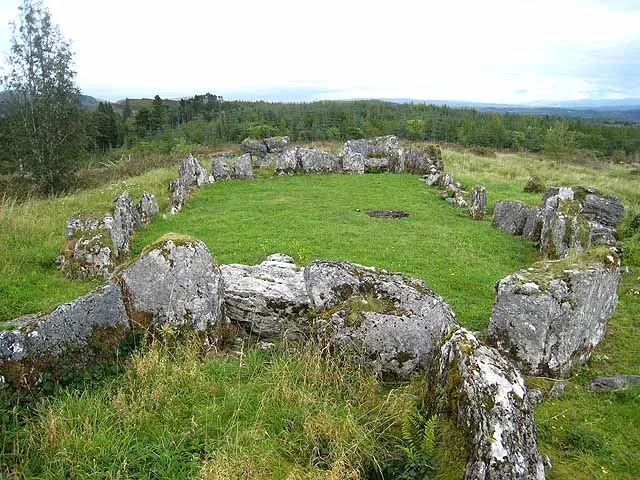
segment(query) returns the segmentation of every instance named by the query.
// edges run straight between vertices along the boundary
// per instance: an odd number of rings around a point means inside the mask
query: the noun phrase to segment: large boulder
[[[252,266],[236,264],[220,266],[224,283],[224,298],[227,318],[243,327],[247,332],[263,337],[296,337],[300,330],[301,320],[310,307],[310,301],[306,291],[302,269],[297,268],[291,257],[281,254],[274,254],[258,265]]]
[[[493,225],[513,235],[521,235],[526,222],[530,207],[519,201],[499,201],[494,204]]]
[[[540,234],[540,249],[544,257],[550,259],[559,259],[566,258],[571,250],[580,252],[592,245],[590,241],[592,226],[581,213],[580,205],[576,200],[568,199],[564,200],[558,199],[555,207],[548,206],[541,210],[542,222]]]
[[[222,316],[223,292],[222,278],[219,267],[214,264],[209,250],[203,242],[179,235],[169,234],[145,249],[138,261],[118,275],[123,290],[126,309],[134,326],[155,329],[166,327],[183,328],[198,331],[206,331],[215,326]]]
[[[393,135],[377,137],[368,140],[368,148],[367,159],[365,160],[366,168],[372,171],[380,171],[380,169],[397,173],[405,171],[405,164],[403,152],[398,137]]]
[[[28,387],[37,383],[42,372],[56,368],[65,369],[65,365],[57,365],[58,358],[64,356],[72,363],[81,363],[93,355],[112,353],[124,339],[129,325],[120,289],[113,285],[106,285],[95,292],[58,306],[51,313],[25,316],[12,321],[7,324],[8,329],[0,332],[0,375],[13,384]]]
[[[250,154],[248,153],[235,158],[234,163],[234,167],[232,177],[236,179],[250,179],[254,178],[252,162]]]
[[[388,374],[403,378],[425,367],[429,355],[448,329],[456,323],[455,315],[448,304],[438,295],[426,287],[423,282],[402,275],[347,262],[327,261],[315,261],[305,267],[304,274],[307,291],[313,307],[319,312],[317,327],[319,331],[327,335],[334,344],[356,354],[361,361],[368,361],[375,367]]]
[[[268,151],[267,146],[264,141],[250,138],[246,138],[241,142],[240,147],[242,151],[249,154],[259,158],[263,158],[267,155]]]
[[[187,186],[201,186],[210,182],[209,175],[207,171],[193,155],[190,152],[187,157],[183,159],[179,168],[179,175]]]
[[[541,480],[545,478],[543,461],[538,449],[533,411],[522,376],[517,369],[493,348],[483,345],[467,330],[460,328],[452,333],[441,346],[435,350],[427,371],[427,383],[432,386],[425,401],[430,413],[449,416],[463,429],[466,436],[469,456],[463,478],[467,480]]]
[[[113,216],[109,214],[85,214],[72,215],[67,221],[65,229],[65,243],[59,259],[62,273],[69,278],[88,279],[96,277],[106,279],[110,276],[114,269],[116,261],[115,249],[113,245],[111,232],[114,222]]]
[[[232,161],[235,156],[234,152],[223,152],[212,157],[212,175],[215,182],[231,180],[232,175],[232,168],[233,164]]]
[[[290,148],[283,151],[276,156],[275,165],[275,171],[276,175],[293,175],[297,171],[298,167],[298,163],[297,148]]]
[[[348,173],[363,174],[365,171],[365,156],[361,153],[354,152],[356,153],[351,153],[342,157],[343,165],[343,171]]]
[[[137,206],[137,210],[141,225],[142,224],[147,224],[151,222],[159,212],[159,207],[157,201],[155,197],[152,193],[144,191]]]
[[[507,355],[511,356],[525,374],[566,377],[574,367],[585,363],[604,336],[608,321],[614,311],[617,301],[617,289],[621,276],[617,254],[604,246],[585,253],[585,257],[574,264],[567,260],[559,262],[542,262],[531,268],[514,273],[499,281],[495,286],[495,303],[489,324],[489,341]]]
[[[181,211],[189,196],[190,188],[188,184],[181,178],[178,178],[170,182],[169,189],[170,195],[171,213],[175,214]]]
[[[429,144],[418,147],[412,147],[404,152],[406,171],[418,175],[432,175],[443,172],[444,166],[443,166],[441,149],[439,145]]]
[[[278,136],[276,137],[271,137],[263,139],[266,146],[268,153],[280,153],[284,151],[288,146],[290,140],[288,136]]]
[[[298,163],[302,171],[308,173],[337,172],[341,170],[340,160],[337,156],[329,152],[320,149],[312,148],[297,148]]]

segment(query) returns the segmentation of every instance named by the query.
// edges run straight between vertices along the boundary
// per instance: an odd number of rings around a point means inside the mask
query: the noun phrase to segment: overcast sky
[[[315,3],[302,0],[187,0],[167,2],[152,0],[44,0],[65,37],[72,41],[78,85],[84,93],[105,99],[142,96],[180,97],[209,91],[230,98],[256,98],[302,100],[333,98],[396,98],[439,99],[507,103],[568,100],[587,98],[640,98],[640,0],[490,0],[388,1],[323,0]],[[19,0],[0,0],[0,55],[8,52],[11,34],[8,22],[17,15]]]

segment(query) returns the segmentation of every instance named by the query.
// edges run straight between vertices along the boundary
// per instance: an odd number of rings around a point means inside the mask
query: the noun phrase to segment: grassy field
[[[174,351],[153,348],[124,362],[121,375],[100,380],[94,385],[68,388],[28,409],[3,410],[3,461],[17,478],[63,478],[73,471],[77,478],[140,478],[143,472],[157,472],[156,478],[363,478],[363,473],[407,455],[408,448],[401,435],[401,425],[418,400],[416,384],[384,386],[369,372],[345,366],[339,359],[327,359],[311,347],[302,359],[283,352],[274,355],[250,350],[243,359],[214,357],[202,362],[188,346]],[[359,176],[330,175],[268,178],[211,185],[194,192],[183,213],[156,221],[134,236],[134,254],[165,232],[187,233],[206,242],[219,263],[256,263],[274,251],[292,254],[300,265],[317,258],[346,259],[418,276],[451,303],[462,324],[477,331],[486,328],[493,300],[492,283],[515,270],[529,265],[538,258],[534,246],[493,229],[488,220],[476,222],[441,200],[437,193],[412,176],[383,174]],[[574,372],[564,397],[543,403],[536,410],[540,447],[554,462],[551,479],[638,478],[640,442],[640,388],[604,395],[591,394],[585,386],[591,375],[617,373],[640,374],[640,296],[638,241],[629,241],[625,261],[630,268],[620,289],[620,302],[605,339],[587,367]],[[109,208],[112,197],[124,189],[154,191],[166,206],[165,185],[176,173],[163,168],[119,184],[49,202],[32,202],[19,206],[4,205],[0,211],[1,241],[0,320],[47,308],[91,290],[93,284],[63,280],[52,261],[62,246],[64,221],[71,213]],[[536,205],[541,197],[521,191],[529,175],[537,174],[548,184],[586,184],[619,195],[634,211],[640,211],[637,168],[617,165],[598,167],[563,165],[536,157],[500,154],[493,159],[446,151],[444,166],[466,185],[482,184],[488,188],[490,205],[500,199],[520,199]],[[447,440],[436,456],[442,467],[440,478],[456,478],[461,463],[449,441],[456,436],[442,421]],[[364,212],[369,209],[402,209],[411,215],[398,220],[371,219]]]

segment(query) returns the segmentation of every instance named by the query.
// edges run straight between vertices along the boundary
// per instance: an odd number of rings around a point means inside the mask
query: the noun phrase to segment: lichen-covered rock
[[[297,152],[299,165],[303,172],[308,173],[337,172],[341,170],[339,158],[335,155],[329,152],[320,149],[312,148],[298,148]]]
[[[263,337],[295,337],[300,333],[302,316],[309,310],[310,302],[306,291],[302,269],[297,268],[292,258],[283,254],[274,254],[258,265],[252,266],[235,264],[229,265],[220,265],[224,284],[224,298],[227,318],[243,327],[247,332]]]
[[[405,161],[403,152],[398,137],[391,135],[378,137],[368,140],[368,149],[367,158],[365,162],[368,168],[373,171],[379,171],[386,168],[386,171],[397,173],[405,172]]]
[[[234,163],[233,178],[238,179],[250,179],[254,178],[252,162],[250,154],[248,153],[235,158]]]
[[[556,208],[548,206],[542,210],[542,226],[540,236],[540,249],[544,257],[548,259],[559,259],[566,258],[571,250],[580,252],[591,246],[591,233],[592,227],[585,217],[581,214],[580,205],[576,200],[566,199],[567,200],[558,199]]]
[[[359,154],[366,158],[369,153],[369,145],[367,139],[355,139],[346,141],[343,147],[343,158],[354,154]]]
[[[231,180],[232,175],[232,161],[235,156],[234,152],[223,152],[212,157],[212,175],[215,182]]]
[[[494,204],[493,225],[513,235],[521,235],[529,212],[529,207],[522,202],[518,201],[499,201]]]
[[[186,237],[169,234],[145,249],[139,260],[119,275],[128,314],[134,325],[154,329],[167,326],[205,331],[217,324],[221,317],[224,291],[219,267],[213,264],[210,252],[203,242]]]
[[[69,217],[65,226],[65,238],[70,239],[76,237],[80,234],[88,231],[101,230],[110,230],[113,223],[113,215],[106,213],[102,214],[86,213],[81,213]]]
[[[129,325],[120,289],[112,285],[108,285],[95,292],[58,306],[51,313],[25,316],[12,321],[7,325],[10,329],[0,332],[0,374],[8,381],[16,385],[30,386],[36,383],[41,372],[55,367],[55,359],[64,355],[78,356],[72,361],[77,362],[90,350],[116,348],[124,338]]]
[[[115,257],[109,231],[105,229],[97,229],[95,230],[90,230],[66,240],[62,254],[60,257],[60,264],[62,273],[69,278],[84,279],[99,278],[108,279],[115,268]]]
[[[140,216],[136,206],[125,191],[114,200],[113,223],[111,227],[110,232],[115,257],[119,257],[129,252],[129,240],[135,230],[139,229],[141,222]]]
[[[347,262],[325,261],[315,261],[305,267],[304,274],[307,292],[312,304],[320,313],[316,326],[320,332],[326,333],[336,345],[354,353],[363,361],[367,361],[384,372],[403,378],[425,367],[429,355],[446,331],[457,322],[450,307],[442,298],[425,286],[423,282],[405,276]]]
[[[406,171],[418,175],[433,175],[437,173],[442,172],[444,168],[442,160],[442,153],[439,145],[430,144],[425,146],[415,147],[410,148],[404,152],[405,160],[405,165]]]
[[[536,176],[529,176],[527,183],[524,188],[524,192],[537,193],[541,193],[545,192],[546,188],[540,178]]]
[[[426,402],[430,413],[450,416],[466,433],[469,455],[463,479],[468,480],[541,480],[545,478],[543,461],[537,446],[535,422],[523,378],[516,368],[493,348],[483,345],[467,330],[459,328],[435,351],[427,372],[428,384],[434,386],[427,395]]]
[[[626,375],[605,376],[594,377],[590,382],[589,385],[590,390],[599,393],[625,390],[631,385],[640,384],[640,375]]]
[[[249,154],[260,158],[265,157],[268,151],[267,146],[264,141],[250,138],[247,138],[242,141],[240,146],[242,151]]]
[[[604,336],[608,321],[614,311],[617,301],[617,289],[621,276],[617,254],[603,247],[596,251],[587,252],[595,259],[585,259],[574,265],[568,262],[543,262],[529,269],[512,274],[501,280],[495,286],[495,303],[489,324],[489,341],[507,355],[511,356],[525,374],[566,377],[574,367],[585,363]]]
[[[187,186],[201,186],[209,183],[210,179],[207,171],[193,155],[190,152],[187,157],[182,160],[179,170],[179,175]]]
[[[298,163],[297,148],[290,148],[280,153],[276,156],[275,165],[275,171],[276,175],[293,175],[298,169]]]
[[[483,219],[486,214],[487,206],[487,195],[485,187],[475,187],[471,192],[469,212],[471,218],[479,220]]]
[[[152,193],[144,191],[137,206],[137,210],[140,220],[140,224],[147,224],[151,222],[159,212],[159,207],[157,201],[155,197]]]
[[[522,237],[528,240],[537,242],[540,241],[542,229],[544,221],[543,216],[543,210],[535,207],[529,207],[527,212],[525,221],[522,232]]]
[[[344,155],[342,159],[343,163],[343,171],[347,173],[363,174],[365,171],[365,157],[362,153],[354,152],[347,155]]]
[[[263,139],[266,146],[268,153],[279,153],[284,151],[288,146],[290,140],[288,136],[279,136],[277,137],[271,137]]]
[[[171,197],[171,213],[175,214],[181,211],[188,198],[189,192],[189,187],[186,183],[182,178],[177,178],[170,183],[169,188],[170,193]]]

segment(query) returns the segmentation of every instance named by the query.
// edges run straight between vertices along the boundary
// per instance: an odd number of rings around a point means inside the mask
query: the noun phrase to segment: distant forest
[[[505,150],[539,152],[558,158],[586,157],[619,161],[639,160],[640,152],[640,125],[627,123],[604,123],[591,120],[555,116],[499,112],[484,112],[471,108],[377,101],[326,101],[310,103],[280,103],[228,101],[219,96],[208,93],[181,100],[164,100],[157,96],[153,99],[130,99],[114,103],[100,102],[82,110],[79,118],[85,137],[85,159],[75,164],[74,171],[104,157],[114,162],[125,154],[140,156],[192,150],[200,146],[215,146],[239,142],[248,137],[259,138],[287,134],[293,142],[330,141],[394,134],[408,140],[455,144],[483,151]],[[19,180],[28,182],[37,172],[22,170],[21,155],[8,128],[9,116],[0,114],[0,185]],[[74,187],[71,178],[65,188]]]
[[[602,123],[581,119],[544,115],[486,112],[468,108],[376,101],[326,101],[310,103],[280,103],[227,101],[217,95],[205,94],[178,101],[164,101],[157,95],[153,101],[130,100],[112,104],[100,104],[93,114],[92,123],[94,147],[103,150],[124,146],[131,147],[140,142],[153,143],[168,151],[178,143],[187,144],[214,145],[239,142],[247,137],[259,138],[276,135],[289,135],[293,141],[339,140],[393,134],[409,140],[450,143],[504,150],[546,152],[552,155],[569,155],[581,152],[598,157],[623,157],[640,152],[640,125]]]

